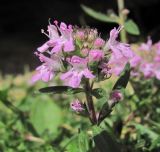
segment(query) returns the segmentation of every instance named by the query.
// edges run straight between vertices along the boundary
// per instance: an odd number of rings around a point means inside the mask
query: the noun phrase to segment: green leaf
[[[89,141],[88,143],[89,139],[88,136],[86,132],[81,131],[78,136],[78,142],[79,148],[79,152],[88,152],[89,150]]]
[[[78,148],[77,149],[78,145],[78,136],[77,135],[70,138],[72,139],[69,141],[69,143],[66,148],[67,152],[76,152]]]
[[[66,150],[67,148],[67,152],[89,152],[89,139],[88,135],[85,131],[81,131],[81,132],[72,137],[71,138],[68,144],[67,145]]]
[[[50,86],[52,87],[48,87],[40,89],[39,91],[43,93],[55,93],[53,94],[60,93],[65,93],[69,94],[69,93],[73,94],[82,92],[85,91],[81,88],[74,88],[67,86]]]
[[[5,100],[7,99],[8,91],[8,89],[4,90],[0,90],[0,100],[4,101]]]
[[[92,95],[96,97],[98,99],[102,98],[106,96],[106,91],[104,89],[100,88],[97,88],[92,90]]]
[[[148,135],[151,140],[154,140],[158,138],[159,136],[159,134],[158,134],[149,128],[143,125],[136,123],[131,123],[131,126],[132,124],[141,135],[146,134]]]
[[[109,106],[107,101],[106,103],[104,103],[101,110],[99,114],[98,121],[98,125],[112,112],[112,108],[111,110]]]
[[[93,139],[95,143],[96,148],[100,151],[98,152],[118,152],[122,151],[120,149],[120,147],[116,141],[106,130],[100,128],[100,127],[95,126],[92,128],[93,132]]]
[[[100,21],[106,22],[117,23],[118,23],[118,18],[117,20],[118,17],[117,16],[113,16],[113,17],[106,15],[108,14],[102,14],[104,13],[97,12],[94,10],[84,5],[81,5],[81,7],[84,11],[85,13],[94,18]]]
[[[133,20],[130,19],[126,21],[124,25],[125,30],[130,34],[137,35],[141,34],[140,33],[139,29],[137,25]]]
[[[128,62],[125,67],[120,76],[120,77],[115,84],[112,90],[116,90],[125,89],[128,83],[130,76],[130,65]]]
[[[144,147],[145,145],[145,140],[143,139],[139,139],[141,140],[138,140],[135,146],[136,149],[139,149]]]
[[[159,148],[160,146],[160,137],[156,138],[158,139],[153,140],[149,148],[150,152],[151,151],[156,148]]]
[[[62,118],[61,110],[59,108],[47,95],[42,95],[38,97],[36,97],[34,102],[31,108],[30,120],[36,130],[39,134],[39,135],[43,135],[47,130],[47,133],[51,134],[56,133],[59,126],[61,124]]]

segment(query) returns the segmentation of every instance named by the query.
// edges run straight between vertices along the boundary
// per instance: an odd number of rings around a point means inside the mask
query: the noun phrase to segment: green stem
[[[97,121],[96,114],[94,106],[92,97],[91,92],[92,91],[88,78],[85,83],[84,90],[85,88],[85,92],[87,103],[89,113],[90,119],[92,123],[93,124],[97,124]]]
[[[118,7],[119,17],[119,24],[120,26],[124,26],[125,21],[126,17],[126,16],[123,12],[124,8],[125,8],[124,4],[124,0],[117,0]],[[127,37],[126,32],[124,29],[122,31],[121,29],[120,36],[122,42],[127,42]]]

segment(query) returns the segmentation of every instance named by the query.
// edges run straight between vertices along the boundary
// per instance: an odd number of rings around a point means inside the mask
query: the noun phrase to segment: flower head
[[[110,69],[110,73],[112,73],[116,75],[119,75],[123,70],[125,66],[129,60],[127,58],[123,57],[122,57],[118,59],[117,59],[113,56],[111,56],[111,58],[108,63],[111,68]]]
[[[105,46],[106,48],[110,49],[113,53],[114,58],[118,59],[124,57],[128,59],[132,58],[134,54],[133,53],[133,52],[128,44],[119,42],[117,40],[119,33],[122,29],[122,27],[120,27],[117,29],[115,28],[110,31],[110,37],[108,41]]]
[[[88,63],[87,59],[81,58],[77,56],[73,56],[70,60],[69,62],[72,66],[72,68],[67,72],[61,75],[61,80],[64,80],[67,85],[72,87],[74,88],[79,87],[81,80],[83,76],[87,78],[93,79],[95,77],[89,69],[88,70],[87,63]]]
[[[82,103],[77,99],[77,100],[72,101],[70,104],[71,109],[76,112],[80,112],[84,110]]]
[[[42,63],[42,65],[37,68],[35,76],[33,77],[33,81],[41,80],[47,82],[53,79],[56,73],[57,74],[65,85],[75,88],[79,87],[84,82],[83,79],[90,79],[94,82],[94,78],[98,77],[97,81],[98,80],[104,80],[108,76],[110,77],[113,72],[117,75],[122,71],[126,64],[130,59],[132,57],[133,53],[128,44],[121,43],[117,41],[118,35],[122,28],[115,28],[111,30],[109,40],[106,42],[101,38],[96,29],[86,28],[82,28],[74,27],[70,25],[66,25],[62,21],[59,26],[57,21],[54,21],[54,24],[49,23],[48,29],[48,33],[45,33],[43,29],[42,32],[50,39],[40,47],[38,48],[36,54],[39,58]],[[108,48],[108,51],[105,49]]]
[[[149,36],[147,43],[142,43],[139,49],[145,51],[151,51],[152,47],[152,41],[150,37]]]
[[[48,36],[49,40],[36,50],[40,51],[38,52],[43,52],[47,51],[50,47],[51,48],[50,51],[52,53],[59,52],[63,50],[66,52],[74,51],[75,48],[73,40],[72,35],[73,30],[71,25],[67,26],[66,24],[62,22],[60,25],[60,27],[58,26],[58,22],[53,22],[56,24],[54,25],[50,24],[48,27],[48,34],[45,33],[43,29],[42,32],[43,33]]]
[[[140,65],[140,69],[142,73],[143,73],[145,78],[150,78],[154,76],[154,71],[153,64],[151,63],[144,63]]]
[[[156,77],[154,78],[160,79],[160,47],[160,43],[153,44],[151,39],[149,37],[148,40],[146,43],[142,43],[138,48],[138,52],[136,49],[136,53],[137,53],[134,58],[130,61],[131,65],[132,69],[133,67],[132,76],[144,76],[144,78],[151,78]]]
[[[41,80],[45,82],[47,82],[51,80],[52,80],[52,79],[57,71],[59,71],[61,67],[61,62],[59,57],[55,55],[51,55],[51,58],[47,57],[40,53],[41,54],[37,53],[36,54],[39,58],[42,63],[42,65],[36,68],[36,74],[32,77],[32,81],[33,83],[39,80]]]
[[[105,45],[105,49],[110,50],[111,50],[112,54],[111,52],[111,58],[109,62],[109,63],[112,67],[112,73],[117,74],[115,75],[119,75],[122,71],[124,68],[126,63],[129,62],[130,59],[133,58],[134,54],[129,45],[125,43],[118,42],[117,40],[119,33],[122,29],[122,27],[120,27],[117,29],[115,28],[110,31],[110,37],[108,41]]]

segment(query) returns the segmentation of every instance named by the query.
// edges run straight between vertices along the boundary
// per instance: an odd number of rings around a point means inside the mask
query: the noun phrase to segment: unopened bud
[[[122,93],[118,90],[114,90],[111,94],[111,99],[117,101],[119,101],[123,99],[123,97]]]
[[[90,42],[94,41],[95,37],[96,39],[97,34],[97,30],[91,30],[88,35],[88,41]]]
[[[118,90],[114,90],[111,94],[109,102],[109,106],[112,107],[118,102],[122,100],[123,98],[123,97],[122,93]]]
[[[131,12],[127,9],[123,9],[122,12],[124,15],[127,15]]]
[[[76,34],[75,38],[81,41],[83,41],[85,38],[85,33],[82,31],[77,31]]]
[[[84,48],[88,48],[89,47],[89,43],[85,42],[84,42],[83,46]]]
[[[85,48],[81,50],[81,54],[84,56],[87,56],[89,52],[89,49]]]
[[[104,40],[100,38],[96,38],[96,40],[94,42],[94,47],[96,48],[100,48],[104,46],[105,42]]]

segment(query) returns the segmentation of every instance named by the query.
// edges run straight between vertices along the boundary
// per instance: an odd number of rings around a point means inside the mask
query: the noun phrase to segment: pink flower
[[[152,47],[152,41],[149,36],[147,43],[142,43],[139,49],[145,51],[151,51]]]
[[[134,54],[129,45],[130,44],[122,43],[118,42],[116,39],[118,38],[119,32],[120,32],[122,28],[120,27],[117,29],[115,28],[110,31],[110,37],[108,41],[105,46],[105,49],[109,49],[113,52],[114,58],[119,59],[123,57],[127,58],[128,59],[132,58]]]
[[[81,58],[77,56],[73,56],[69,62],[72,66],[72,68],[67,72],[61,75],[61,79],[64,80],[67,85],[72,87],[75,88],[79,87],[81,80],[83,76],[87,78],[92,78],[90,79],[94,78],[94,76],[88,68],[87,65],[88,62],[87,59]]]
[[[153,65],[153,71],[155,76],[159,81],[160,79],[160,62],[158,61],[159,62],[155,62]]]
[[[124,57],[120,57],[122,58],[117,59],[113,56],[112,56],[108,63],[110,65],[111,69],[110,68],[110,73],[112,73],[116,75],[119,75],[123,70],[128,61],[129,60]]]
[[[59,57],[55,55],[51,55],[51,58],[49,58],[45,56],[42,54],[40,54],[36,53],[37,56],[39,56],[39,58],[42,63],[42,65],[36,68],[36,73],[32,78],[32,83],[37,82],[35,81],[41,80],[45,82],[47,82],[51,80],[55,74],[55,72],[59,71],[61,67],[60,59]]]
[[[109,63],[103,62],[99,65],[100,70],[101,68],[101,73],[105,75],[110,75],[111,74],[110,71],[111,69],[108,64]]]
[[[157,55],[160,55],[160,41],[156,43],[155,46]]]
[[[142,59],[140,56],[136,55],[130,60],[130,64],[132,68],[133,66],[135,68],[136,67],[141,63]]]
[[[130,59],[133,58],[134,54],[129,45],[130,44],[121,43],[116,40],[118,37],[118,35],[120,31],[123,28],[119,27],[118,29],[115,28],[111,30],[110,35],[110,37],[108,41],[105,46],[105,49],[110,49],[112,52],[111,57],[109,61],[109,63],[111,66],[111,73],[113,73],[117,75],[119,75],[121,73],[125,66],[127,62],[129,62]]]
[[[89,57],[90,61],[100,61],[103,57],[104,59],[104,52],[102,50],[98,50],[94,49],[96,50],[90,50],[89,53]]]
[[[72,102],[71,102],[70,106],[72,110],[76,112],[80,112],[84,110],[82,103],[77,99],[78,100],[76,100]]]
[[[59,27],[57,22],[55,20],[55,25],[50,24],[48,27],[48,33],[50,34],[46,34],[42,29],[42,33],[43,33],[48,36],[49,40],[40,47],[37,50],[42,53],[43,52],[47,51],[49,48],[53,48],[51,50],[51,53],[55,53],[59,52],[63,50],[66,52],[74,51],[75,48],[72,35],[73,30],[71,25],[67,26],[66,24],[62,22]]]
[[[152,63],[143,63],[142,65],[141,63],[140,70],[144,75],[145,78],[150,78],[154,76],[154,67]]]

